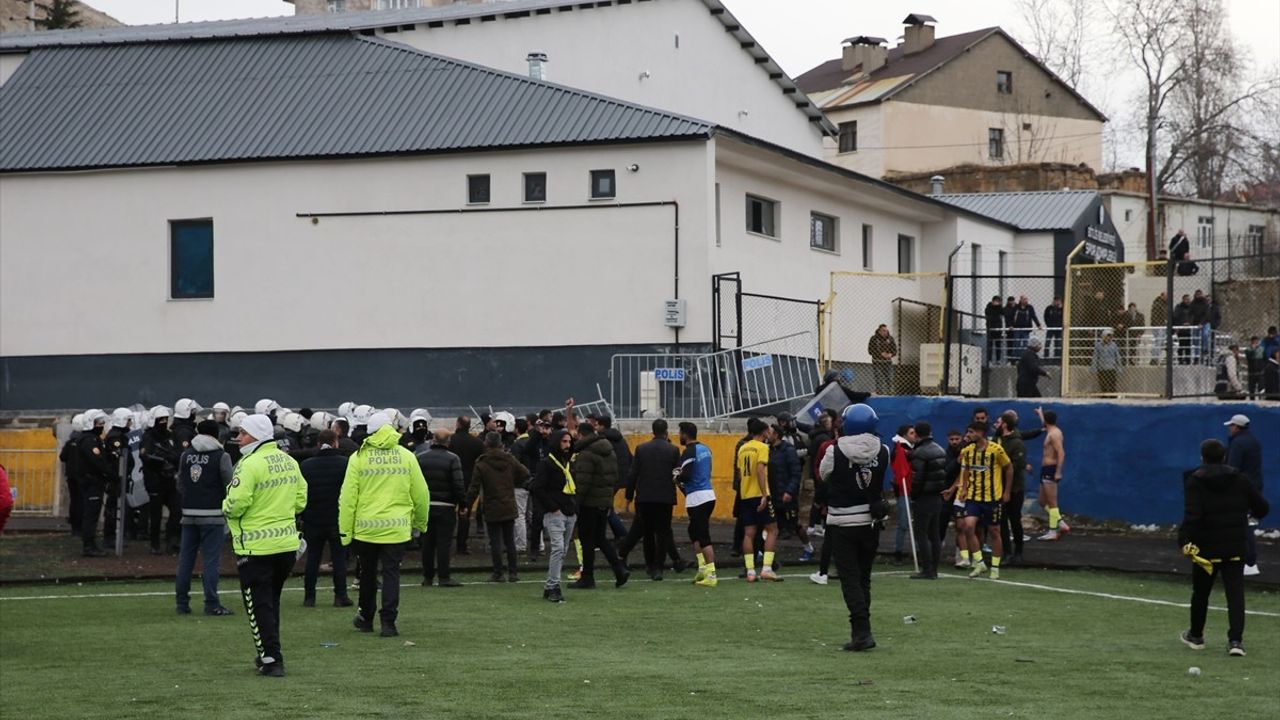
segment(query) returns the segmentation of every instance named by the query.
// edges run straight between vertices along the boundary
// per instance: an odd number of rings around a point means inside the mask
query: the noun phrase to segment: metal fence
[[[695,361],[704,417],[711,419],[759,410],[775,405],[788,405],[794,401],[809,397],[820,382],[817,334],[805,331],[762,342],[700,356]]]
[[[671,354],[619,354],[612,356],[610,370],[610,395],[612,410],[619,418],[634,419],[666,417],[695,418],[707,416],[699,382],[697,361],[702,354],[691,353]]]
[[[6,470],[15,499],[14,513],[47,516],[56,514],[62,501],[62,486],[57,449],[26,449],[0,448],[0,463]]]

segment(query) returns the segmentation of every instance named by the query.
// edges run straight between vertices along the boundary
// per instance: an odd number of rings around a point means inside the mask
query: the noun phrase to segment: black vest
[[[832,447],[834,466],[831,474],[828,479],[827,496],[827,504],[829,508],[841,508],[868,505],[882,501],[882,492],[886,470],[890,467],[888,448],[881,444],[875,460],[871,463],[863,465],[851,463],[840,449],[838,444]]]
[[[221,463],[225,450],[219,449],[205,452],[189,449],[182,454],[179,462],[178,485],[183,510],[217,510],[220,516],[226,490],[221,473]]]

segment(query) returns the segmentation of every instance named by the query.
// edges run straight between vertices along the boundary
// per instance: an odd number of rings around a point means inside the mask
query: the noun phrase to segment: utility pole
[[[27,8],[28,30],[33,32],[37,29],[36,22],[36,5],[35,0],[27,0]]]
[[[1146,151],[1146,177],[1148,198],[1147,229],[1148,258],[1153,258],[1158,255],[1158,245],[1157,240],[1159,233],[1157,229],[1158,209],[1158,196],[1156,180],[1156,125],[1158,119],[1153,111],[1148,115],[1147,124]]]

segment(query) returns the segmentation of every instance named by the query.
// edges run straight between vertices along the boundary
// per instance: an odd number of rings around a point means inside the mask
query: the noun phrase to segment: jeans
[[[347,571],[347,549],[341,545],[340,536],[337,527],[313,527],[309,525],[304,528],[304,537],[307,543],[307,555],[304,574],[304,597],[315,598],[319,570],[324,547],[328,546],[332,562],[332,574],[335,597],[347,597],[346,577]]]
[[[845,527],[828,525],[824,543],[831,546],[844,600],[849,613],[852,636],[856,638],[870,635],[871,571],[879,541],[879,532],[873,527]]]
[[[907,551],[906,544],[910,534],[909,514],[909,499],[902,496],[898,496],[896,504],[896,523],[894,552],[895,556],[902,555]]]
[[[1191,621],[1190,634],[1195,637],[1203,637],[1207,616],[1209,599],[1215,580],[1218,576],[1222,577],[1228,608],[1228,641],[1241,641],[1245,622],[1245,598],[1243,588],[1243,561],[1224,561],[1213,565],[1215,571],[1211,574],[1194,565],[1192,571],[1193,592],[1191,602]]]
[[[204,597],[204,609],[208,611],[222,606],[218,597],[219,567],[221,552],[225,538],[226,528],[223,523],[216,524],[187,524],[181,526],[181,540],[175,585],[176,607],[183,609],[190,609],[189,596],[192,576],[196,560],[197,552],[202,556],[202,582]]]
[[[941,536],[939,529],[940,508],[943,503],[941,496],[936,494],[929,494],[912,499],[911,504],[919,563],[921,573],[936,576],[941,548]]]
[[[611,531],[615,539],[621,539],[629,534],[629,529],[614,509],[610,508],[608,512],[608,523]]]
[[[378,591],[378,570],[381,563],[382,577],[382,601],[380,613],[381,622],[385,625],[395,623],[398,616],[398,606],[400,590],[400,567],[403,554],[404,544],[400,543],[384,544],[353,540],[351,546],[359,561],[359,576],[360,583],[358,605],[360,616],[367,621],[371,621]]]
[[[579,534],[583,552],[583,566],[582,579],[588,583],[594,583],[595,569],[595,551],[599,547],[610,567],[617,573],[622,569],[617,552],[605,535],[607,523],[608,508],[581,507],[578,514]]]
[[[1019,357],[1027,345],[1031,330],[1027,328],[1009,330],[1009,337],[1008,356],[1011,360]]]
[[[882,395],[894,394],[894,365],[890,362],[878,362],[873,362],[873,373],[876,393]]]
[[[261,556],[244,556],[237,559],[237,568],[240,579],[242,596],[258,656],[264,663],[283,662],[280,641],[280,620],[279,609],[281,592],[296,559],[295,551]]]
[[[530,494],[528,490],[516,488],[514,492],[517,508],[517,517],[514,526],[514,539],[517,552],[526,552],[528,545],[527,541],[528,529],[526,516],[528,508],[528,503]]]
[[[1062,329],[1051,329],[1046,331],[1044,346],[1044,356],[1045,360],[1054,359],[1061,355],[1062,347]]]
[[[561,512],[546,513],[543,517],[543,523],[549,537],[548,569],[545,589],[559,588],[566,549],[572,539],[574,529],[577,519],[576,515],[565,515]]]
[[[486,522],[487,527],[494,574],[500,574],[503,568],[502,559],[503,549],[506,551],[508,572],[513,575],[518,572],[517,557],[514,531],[515,519],[496,522]]]
[[[456,505],[431,505],[429,509],[428,528],[421,538],[421,549],[424,581],[431,583],[438,573],[440,581],[451,579],[451,552],[457,518]]]
[[[987,328],[987,360],[988,364],[994,364],[1002,361],[1004,354],[1004,331],[1000,329]]]

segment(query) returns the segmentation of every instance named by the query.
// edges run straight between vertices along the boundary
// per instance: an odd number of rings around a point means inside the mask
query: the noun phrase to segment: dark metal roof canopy
[[[902,22],[906,25],[924,25],[928,23],[935,23],[938,21],[933,17],[927,14],[913,13],[907,16]]]

